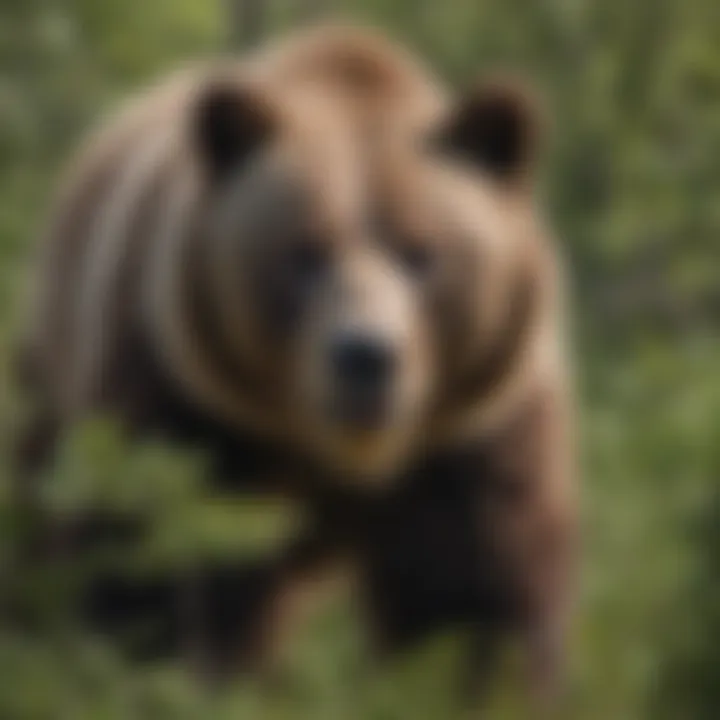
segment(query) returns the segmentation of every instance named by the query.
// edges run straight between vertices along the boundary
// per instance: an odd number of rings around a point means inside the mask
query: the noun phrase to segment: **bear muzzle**
[[[330,344],[328,365],[331,376],[332,390],[329,406],[332,421],[359,430],[377,430],[391,420],[399,362],[398,354],[390,341],[382,336],[369,333],[346,333],[338,334]]]

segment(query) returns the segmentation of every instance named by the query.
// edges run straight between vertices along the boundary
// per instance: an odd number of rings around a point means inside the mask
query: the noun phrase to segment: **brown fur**
[[[559,266],[532,195],[532,117],[517,95],[498,86],[489,94],[472,95],[455,115],[448,93],[402,52],[380,37],[346,28],[320,28],[240,63],[193,69],[149,91],[102,130],[79,160],[59,202],[41,266],[29,346],[42,411],[59,434],[78,418],[104,411],[116,415],[135,435],[155,432],[214,451],[219,486],[255,492],[284,492],[306,505],[314,517],[313,529],[258,572],[239,566],[205,568],[192,584],[203,625],[200,633],[214,662],[260,660],[281,622],[274,601],[325,563],[343,556],[357,566],[379,644],[392,651],[451,624],[524,635],[537,671],[559,647],[571,581],[575,506]],[[321,359],[327,336],[349,319],[393,340],[400,368],[393,404],[398,419],[381,433],[343,434],[315,414],[313,402],[330,392]],[[114,577],[89,598],[91,614],[115,625],[127,617],[162,616],[170,625],[157,644],[175,651],[180,619],[166,609],[187,582],[172,576],[140,590]],[[312,241],[333,258],[332,282],[311,301],[300,300],[277,258],[300,242]],[[429,277],[411,281],[403,264],[419,254],[433,258]],[[199,102],[215,88],[209,129],[195,125]],[[243,153],[243,171],[225,166],[231,153]],[[431,136],[444,129],[443,141],[432,147]]]

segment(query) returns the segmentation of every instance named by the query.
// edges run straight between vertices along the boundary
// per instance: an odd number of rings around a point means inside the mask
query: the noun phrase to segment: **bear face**
[[[524,181],[529,171],[535,122],[532,110],[515,91],[497,85],[476,90],[443,118],[412,131],[375,112],[358,113],[347,97],[308,87],[271,99],[256,89],[227,82],[205,90],[194,109],[192,132],[205,183],[205,246],[212,272],[211,302],[229,347],[269,390],[265,400],[285,434],[341,476],[379,483],[393,476],[406,460],[427,444],[441,419],[460,410],[448,397],[460,378],[472,377],[503,336],[519,282],[519,268],[531,249],[517,217],[520,203],[527,205]],[[471,387],[458,405],[471,405],[477,398]]]

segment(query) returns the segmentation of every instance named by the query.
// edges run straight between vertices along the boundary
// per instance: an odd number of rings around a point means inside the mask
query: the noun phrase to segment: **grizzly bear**
[[[543,125],[530,94],[503,80],[480,83],[456,97],[404,50],[371,31],[324,25],[248,57],[191,68],[149,89],[107,122],[80,155],[64,183],[43,247],[24,354],[26,383],[40,411],[24,448],[25,468],[51,458],[54,445],[77,421],[103,413],[119,419],[132,437],[159,435],[213,454],[217,492],[279,494],[305,507],[312,520],[277,556],[252,567],[246,563],[209,564],[193,575],[187,604],[188,578],[167,574],[139,584],[117,575],[96,578],[81,606],[87,620],[113,632],[152,619],[158,631],[135,649],[141,657],[180,652],[188,606],[205,656],[212,666],[257,668],[269,660],[278,636],[281,609],[298,584],[315,578],[337,557],[355,568],[373,642],[380,653],[394,653],[452,625],[464,628],[476,639],[477,673],[490,660],[497,641],[515,635],[525,643],[531,680],[540,692],[550,692],[560,666],[572,587],[576,503],[570,431],[569,371],[564,344],[561,264],[536,199],[536,158]],[[108,532],[142,533],[141,522],[89,514],[64,530],[64,544],[78,552]]]

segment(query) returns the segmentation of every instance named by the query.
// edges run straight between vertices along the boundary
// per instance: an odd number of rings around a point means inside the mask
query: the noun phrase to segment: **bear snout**
[[[391,405],[392,388],[399,364],[397,351],[387,339],[370,333],[343,333],[334,338],[329,347],[329,366],[334,390],[332,408],[335,419],[347,424],[367,426],[376,426],[382,423],[388,416]]]

